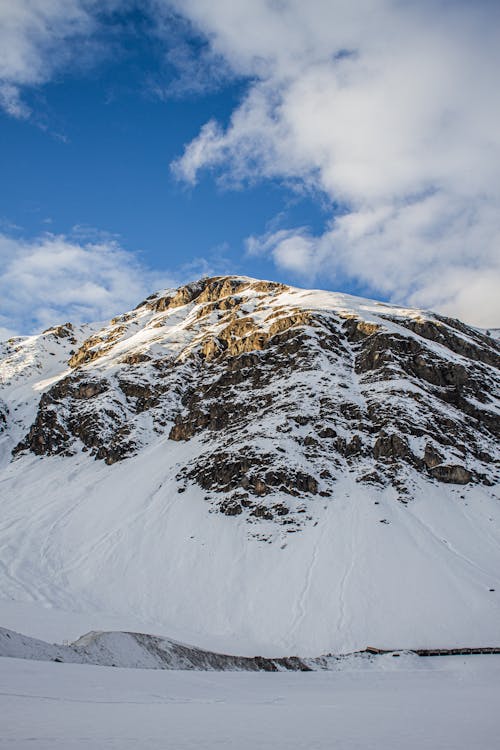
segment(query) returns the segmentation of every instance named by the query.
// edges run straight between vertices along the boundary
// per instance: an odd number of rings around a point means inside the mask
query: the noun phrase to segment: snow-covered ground
[[[500,733],[500,657],[492,656],[427,658],[407,656],[396,659],[386,656],[371,666],[339,672],[290,673],[207,673],[141,670],[3,659],[0,664],[0,747],[12,750],[127,750],[186,750],[191,748],[253,750],[467,750],[496,750]]]
[[[394,502],[391,487],[380,492],[347,479],[338,482],[338,496],[331,502],[313,501],[319,524],[306,527],[301,534],[285,534],[273,544],[248,539],[246,521],[210,513],[201,490],[180,494],[167,481],[175,469],[175,452],[186,448],[166,441],[112,468],[84,456],[28,459],[6,466],[0,488],[2,494],[0,596],[0,625],[40,638],[72,639],[91,629],[143,630],[212,650],[252,656],[316,656],[327,651],[346,652],[372,645],[383,648],[497,646],[500,640],[500,548],[498,544],[499,506],[489,489],[471,487],[463,500],[459,489],[422,486],[409,506]],[[48,636],[42,623],[53,608],[78,615],[73,626]],[[43,614],[40,630],[36,618],[16,618],[9,600],[36,604]]]

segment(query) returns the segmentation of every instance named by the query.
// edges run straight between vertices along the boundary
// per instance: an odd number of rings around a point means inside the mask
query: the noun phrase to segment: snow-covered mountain
[[[243,277],[215,277],[152,295],[135,309],[101,325],[75,327],[68,323],[35,336],[12,339],[0,346],[0,596],[72,612],[106,613],[127,620],[131,613],[164,634],[205,647],[246,653],[315,655],[363,648],[368,644],[400,648],[496,645],[500,640],[500,514],[497,455],[500,346],[494,337],[443,316],[334,293],[303,290]]]

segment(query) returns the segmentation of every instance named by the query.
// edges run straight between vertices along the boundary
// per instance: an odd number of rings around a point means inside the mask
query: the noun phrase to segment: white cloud
[[[13,333],[35,332],[68,320],[75,323],[87,321],[105,320],[134,306],[156,289],[172,285],[171,277],[152,271],[139,262],[135,255],[121,248],[115,240],[106,238],[85,242],[59,235],[49,235],[27,241],[0,234],[0,262],[2,269],[0,277],[0,334],[2,338]]]
[[[25,119],[29,117],[31,113],[30,109],[21,99],[19,88],[11,83],[0,83],[0,108],[4,109],[5,112],[13,117],[20,119]]]
[[[397,302],[434,309],[482,327],[493,326],[498,317],[498,290],[500,286],[500,219],[495,203],[477,201],[472,207],[457,201],[454,205],[449,195],[433,193],[402,205],[387,204],[348,213],[333,220],[328,228],[319,236],[312,235],[303,227],[297,230],[281,230],[248,239],[246,248],[249,254],[269,254],[279,267],[306,280],[310,284],[326,276],[334,279],[347,276]],[[479,252],[469,252],[469,245],[479,248]]]
[[[120,31],[130,30],[134,25],[133,10],[137,11],[136,34],[148,32],[158,55],[160,64],[157,70],[144,71],[143,89],[161,98],[204,93],[218,87],[234,75],[222,57],[213,54],[208,45],[199,38],[193,48],[193,32],[190,22],[174,11],[169,0],[0,0],[0,108],[13,117],[25,119],[34,114],[25,100],[26,92],[31,88],[45,84],[61,73],[94,66],[120,46]],[[148,24],[141,23],[142,16],[149,16]],[[158,38],[164,47],[158,49]]]
[[[74,323],[104,321],[131,309],[153,292],[164,288],[174,288],[201,277],[228,273],[225,247],[214,247],[208,257],[197,257],[168,271],[154,270],[147,266],[136,253],[125,250],[113,236],[88,227],[75,226],[71,236],[47,234],[28,240],[0,232],[0,341],[12,336],[38,332],[54,325],[68,321]]]
[[[181,79],[157,90],[161,95],[205,90],[233,75],[248,78],[247,92],[226,128],[211,119],[172,167],[178,176],[194,184],[201,169],[212,169],[227,186],[265,179],[277,179],[302,190],[318,191],[332,203],[331,215],[322,232],[315,236],[305,228],[287,228],[252,241],[281,268],[310,284],[329,276],[341,287],[348,278],[395,300],[427,305],[487,325],[499,325],[500,311],[496,295],[491,291],[499,281],[500,231],[497,208],[500,202],[500,98],[497,93],[497,72],[500,67],[500,5],[492,0],[307,0],[147,0],[136,5],[153,19],[150,31],[164,40],[166,60],[180,69]],[[102,54],[102,22],[108,10],[134,8],[133,0],[0,0],[0,107],[15,118],[28,118],[32,112],[23,97],[25,88],[43,84],[61,71]],[[194,56],[186,45],[191,29],[172,46],[172,12],[182,15],[207,41]],[[340,203],[343,215],[335,214]]]
[[[222,55],[238,74],[252,77],[245,99],[233,113],[227,129],[210,120],[173,166],[177,175],[194,184],[201,169],[211,169],[228,184],[267,178],[293,182],[323,193],[332,201],[332,215],[323,233],[314,237],[303,228],[283,230],[251,241],[249,246],[269,252],[278,266],[309,281],[328,275],[342,284],[348,277],[396,300],[431,306],[479,324],[493,325],[500,320],[500,303],[491,288],[500,287],[500,223],[497,212],[500,199],[500,99],[497,94],[497,72],[500,67],[500,5],[484,0],[475,3],[380,0],[308,0],[267,1],[263,0],[179,0],[177,6],[209,37],[215,54]],[[334,204],[343,206],[343,215],[335,217]]]
[[[28,118],[32,112],[22,98],[23,90],[27,87],[39,86],[52,79],[55,74],[69,66],[80,67],[93,62],[103,54],[103,47],[97,38],[100,27],[100,16],[104,13],[128,4],[125,0],[0,0],[0,106],[10,115],[19,118]]]

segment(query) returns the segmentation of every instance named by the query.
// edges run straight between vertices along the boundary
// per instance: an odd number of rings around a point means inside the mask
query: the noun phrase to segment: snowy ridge
[[[490,647],[477,649],[427,650],[389,650],[385,651],[370,647],[362,651],[340,655],[327,654],[316,658],[281,657],[273,658],[257,656],[253,657],[243,657],[206,651],[162,637],[130,632],[108,632],[92,631],[68,645],[50,644],[4,628],[0,628],[0,657],[117,667],[121,668],[210,671],[262,671],[266,672],[295,671],[339,671],[352,668],[357,664],[360,668],[379,667],[386,655],[409,658],[413,656],[482,655],[500,655],[500,648]]]
[[[4,628],[0,628],[0,657],[31,659],[42,661],[50,661],[141,669],[191,670],[208,671],[310,671],[315,665],[310,666],[296,657],[271,659],[260,657],[240,657],[206,651],[162,637],[138,633],[116,632],[90,632],[69,645],[50,644]]]

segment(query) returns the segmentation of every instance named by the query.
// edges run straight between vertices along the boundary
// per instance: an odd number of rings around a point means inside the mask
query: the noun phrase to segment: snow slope
[[[500,508],[492,459],[494,444],[489,429],[498,412],[492,393],[496,375],[489,358],[494,343],[472,329],[458,328],[425,313],[335,294],[285,288],[238,278],[239,287],[214,292],[205,285],[161,294],[98,330],[57,330],[6,344],[2,365],[0,448],[0,624],[43,638],[47,611],[61,612],[91,628],[138,629],[163,635],[207,649],[247,655],[280,656],[354,651],[369,645],[392,648],[487,646],[500,644]],[[438,481],[432,471],[458,466],[466,473],[464,485]],[[238,472],[253,448],[258,453],[243,480]],[[383,370],[373,363],[374,345],[387,360]],[[246,381],[231,380],[244,360]],[[442,340],[425,339],[431,324]],[[58,637],[74,638],[73,627]],[[404,437],[403,450],[393,436]],[[329,398],[323,414],[320,399]]]
[[[384,661],[338,672],[292,673],[204,673],[123,669],[3,659],[0,671],[0,709],[3,745],[11,750],[79,750],[101,748],[120,750],[131,747],[143,750],[236,748],[243,750],[329,750],[334,747],[350,750],[494,750],[500,732],[499,701],[500,657],[445,658],[422,660],[412,657],[394,659],[387,657]]]
[[[86,457],[31,459],[25,462],[21,477],[15,462],[7,468],[2,485],[3,503],[0,539],[2,551],[2,596],[78,612],[106,612],[126,618],[131,614],[162,627],[160,633],[207,648],[226,648],[235,653],[273,655],[287,654],[316,655],[324,651],[344,652],[372,645],[398,648],[496,645],[500,639],[500,547],[498,540],[500,513],[498,502],[480,487],[469,490],[464,501],[459,490],[423,487],[408,507],[394,502],[392,489],[376,492],[345,479],[342,500],[315,508],[318,525],[308,526],[299,534],[275,533],[280,537],[272,544],[249,539],[245,521],[211,513],[200,491],[180,494],[167,483],[173,469],[165,461],[165,446],[161,443],[140,456],[109,468]]]

